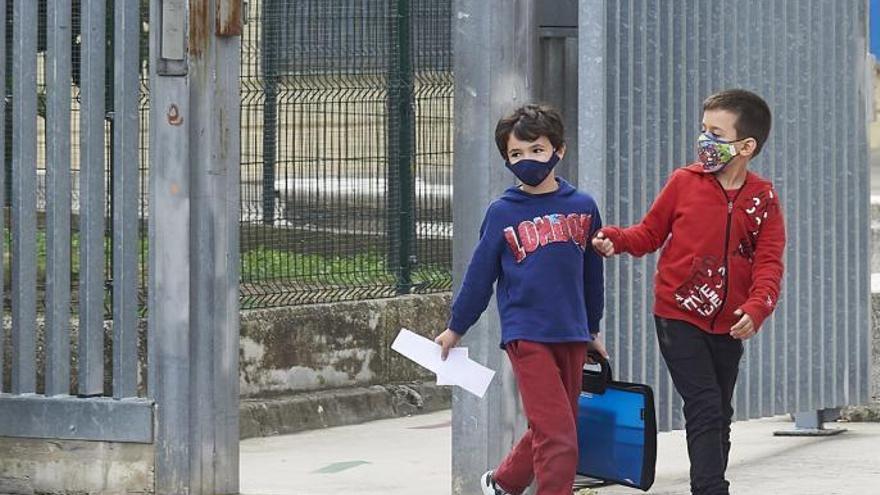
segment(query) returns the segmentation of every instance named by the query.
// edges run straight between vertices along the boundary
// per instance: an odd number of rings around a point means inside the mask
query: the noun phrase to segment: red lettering
[[[566,219],[567,224],[573,241],[582,248],[586,248],[586,234],[580,222],[580,216],[577,214],[570,214]]]
[[[539,242],[542,247],[553,241],[553,233],[551,225],[549,221],[546,218],[540,217],[533,219],[537,229]]]
[[[521,245],[514,231],[513,227],[508,227],[504,229],[504,234],[508,245],[517,263],[521,262],[526,256],[525,251]]]
[[[519,236],[523,247],[526,253],[531,253],[535,251],[539,244],[539,238],[536,226],[532,221],[524,221],[519,224],[518,229]]]
[[[589,241],[588,237],[592,231],[592,215],[588,214],[581,214],[580,216],[581,228],[583,229],[585,236],[585,240],[583,246],[586,250],[586,243]]]
[[[553,242],[565,242],[569,241],[571,237],[568,231],[566,223],[563,216],[559,214],[554,214],[544,217],[549,221],[553,235]]]

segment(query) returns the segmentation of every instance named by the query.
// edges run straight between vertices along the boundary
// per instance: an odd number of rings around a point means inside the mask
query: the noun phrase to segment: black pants
[[[711,335],[686,322],[655,317],[656,328],[660,347],[675,386],[683,400],[690,468],[691,490],[694,495],[728,495],[729,482],[725,478],[730,446],[730,426],[733,413],[732,398],[743,348],[742,342],[727,335]]]

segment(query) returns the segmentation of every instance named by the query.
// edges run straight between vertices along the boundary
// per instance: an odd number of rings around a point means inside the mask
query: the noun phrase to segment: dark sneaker
[[[498,487],[492,477],[493,471],[489,470],[481,476],[480,483],[483,495],[511,495],[499,487]]]

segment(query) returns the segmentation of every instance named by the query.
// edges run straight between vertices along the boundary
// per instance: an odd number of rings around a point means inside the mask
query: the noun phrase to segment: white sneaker
[[[480,484],[482,491],[482,495],[511,495],[499,487],[498,487],[493,479],[493,471],[491,470],[483,474],[480,480]]]

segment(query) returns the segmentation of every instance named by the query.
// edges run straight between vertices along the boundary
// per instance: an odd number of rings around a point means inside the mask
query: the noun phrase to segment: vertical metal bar
[[[871,364],[870,357],[870,331],[865,335],[865,329],[870,328],[870,319],[868,315],[869,273],[868,263],[869,233],[870,218],[869,213],[869,184],[867,148],[866,86],[867,40],[867,2],[854,2],[849,5],[848,14],[851,37],[852,76],[854,80],[852,86],[853,95],[851,111],[847,114],[853,130],[850,136],[854,153],[852,164],[854,184],[853,195],[855,224],[859,226],[854,239],[852,256],[854,260],[854,299],[857,303],[853,312],[853,338],[856,343],[856,352],[853,403],[861,403],[869,397],[869,377]]]
[[[391,30],[392,57],[389,78],[389,164],[392,169],[388,176],[388,193],[397,200],[392,203],[396,211],[390,212],[395,218],[390,222],[394,232],[389,238],[392,242],[391,251],[397,277],[397,294],[408,294],[412,287],[413,244],[414,236],[413,204],[414,188],[413,180],[414,122],[413,68],[410,41],[410,0],[396,0],[394,19],[394,25]]]
[[[190,471],[190,335],[190,251],[189,247],[190,213],[189,129],[190,120],[187,78],[158,74],[160,29],[150,29],[150,77],[151,99],[150,118],[149,253],[148,385],[148,394],[156,400],[158,417],[155,446],[155,488],[157,495],[189,493]],[[187,11],[184,0],[150,1],[150,25],[160,27],[162,7],[179,9],[185,15]]]
[[[839,327],[846,318],[847,308],[843,287],[846,282],[847,275],[842,269],[845,250],[841,243],[833,242],[831,246],[832,282],[832,297],[830,303],[834,310],[830,323],[830,327],[834,345],[834,365],[831,369],[834,380],[833,388],[834,392],[833,404],[842,404],[845,396],[843,389],[846,382],[846,371],[844,365],[846,357],[844,353],[845,343],[840,340]],[[829,19],[830,39],[833,40],[829,59],[833,60],[832,65],[826,72],[830,78],[833,91],[828,94],[828,112],[840,106],[842,86],[833,75],[843,73],[844,59],[841,53],[845,48],[841,42],[841,28],[837,19],[837,9],[826,2],[827,9],[825,18]],[[847,234],[847,225],[840,221],[845,193],[842,189],[843,174],[832,174],[830,187],[831,199],[828,209],[836,238],[844,238]],[[830,121],[825,124],[831,128],[827,130],[828,139],[825,145],[829,152],[825,163],[836,163],[845,129]]]
[[[689,45],[686,36],[686,18],[683,13],[689,7],[681,2],[671,2],[671,15],[670,26],[672,41],[672,58],[670,72],[672,79],[673,94],[671,111],[673,115],[673,134],[670,166],[676,168],[686,162],[685,153],[694,136],[695,132],[691,127],[689,116],[686,111],[687,107],[687,65]],[[679,397],[671,380],[665,360],[661,359],[661,367],[663,371],[665,380],[661,391],[666,393],[658,394],[660,404],[658,408],[661,418],[666,417],[657,425],[665,430],[680,426],[681,409],[679,402]],[[670,171],[665,180],[672,175]]]
[[[578,140],[579,156],[587,158],[578,162],[578,187],[591,192],[600,207],[606,208],[606,171],[608,164],[606,92],[608,60],[606,38],[606,29],[615,29],[606,22],[606,0],[588,0],[580,2],[578,16],[578,94],[578,131],[582,138]]]
[[[639,164],[628,169],[630,184],[629,218],[627,224],[632,225],[639,221],[643,212],[642,201],[645,193],[643,177],[647,168],[651,166],[647,161],[643,144],[646,138],[646,112],[645,103],[647,60],[645,47],[646,23],[646,3],[633,0],[630,4],[630,74],[630,163]],[[644,293],[642,286],[645,262],[643,258],[628,258],[629,272],[629,298],[630,304],[628,337],[629,341],[628,357],[630,362],[628,379],[642,382],[644,347],[641,342],[643,333],[640,323],[644,316]]]
[[[70,269],[71,163],[71,0],[48,2],[47,21],[47,123],[46,139],[47,147],[46,179],[47,183],[46,220],[46,316],[47,354],[45,395],[70,394]]]
[[[658,3],[651,3],[646,13],[647,27],[645,35],[645,57],[650,63],[645,64],[646,70],[645,90],[643,94],[643,103],[645,110],[646,139],[643,143],[643,152],[646,156],[645,162],[648,166],[644,178],[644,189],[641,200],[641,216],[647,212],[657,194],[658,189],[665,177],[660,171],[665,164],[662,156],[665,148],[651,146],[649,142],[668,142],[671,138],[668,128],[668,112],[662,103],[668,95],[663,94],[661,79],[662,69],[661,54],[666,40],[661,21],[666,8]],[[638,329],[641,339],[643,368],[642,381],[651,385],[658,391],[657,344],[653,329],[652,306],[653,280],[651,275],[656,262],[656,255],[651,255],[644,260],[642,267],[643,272],[640,290],[642,294],[641,306],[641,322]]]
[[[869,100],[874,97],[869,90],[873,85],[866,82],[869,74],[873,77],[873,68],[868,63],[867,47],[869,40],[868,6],[866,2],[856,2],[852,14],[855,20],[856,52],[861,58],[856,62],[859,70],[854,72],[862,76],[856,84],[860,104],[854,113],[856,147],[859,152],[859,158],[854,162],[858,175],[858,186],[855,196],[858,200],[859,228],[859,239],[857,250],[859,265],[857,281],[858,307],[856,332],[863,331],[864,335],[857,335],[861,343],[861,363],[858,382],[859,391],[855,403],[864,403],[871,399],[871,369],[878,364],[871,360],[872,353],[870,264],[871,244],[869,227],[871,222],[870,211],[870,184],[867,126],[870,105]]]
[[[138,291],[137,269],[139,250],[138,206],[139,200],[139,119],[138,106],[140,75],[139,52],[140,32],[140,3],[124,0],[115,0],[114,67],[114,113],[113,194],[115,206],[113,210],[113,322],[114,337],[113,354],[113,396],[118,398],[135,396],[137,391],[137,344],[138,340],[137,327]]]
[[[194,492],[225,494],[238,493],[238,320],[237,315],[238,211],[239,157],[239,65],[231,62],[239,53],[238,37],[213,37],[202,41],[204,49],[190,56],[190,130],[191,196],[190,251],[201,253],[190,266],[191,403],[190,407],[191,455],[190,489]],[[204,24],[208,33],[212,17],[191,10],[191,24]]]
[[[103,346],[104,336],[104,272],[105,192],[104,181],[105,155],[105,97],[104,93],[105,57],[105,0],[84,0],[82,5],[81,96],[82,104],[80,118],[80,221],[79,323],[78,376],[79,394],[84,396],[99,395],[103,393],[104,365]]]
[[[36,68],[37,2],[16,1],[14,5],[13,68],[13,145],[12,225],[13,233],[12,258],[12,393],[34,393],[36,387],[35,356],[36,310],[36,197]]]
[[[620,46],[618,53],[619,75],[618,91],[619,105],[619,117],[617,129],[618,147],[618,162],[632,163],[632,102],[633,44],[632,9],[633,0],[619,1],[618,13],[620,25],[618,42]],[[615,361],[616,376],[629,380],[632,376],[632,293],[633,258],[619,258],[619,283],[617,295],[621,311],[618,332],[619,346],[616,355],[622,358]],[[628,225],[632,223],[632,205],[633,199],[632,175],[633,171],[625,167],[620,167],[615,171],[620,184],[615,193],[619,196],[618,205],[621,224]]]
[[[757,392],[760,396],[760,416],[769,416],[773,414],[773,403],[776,398],[775,394],[775,354],[773,350],[775,335],[777,331],[776,324],[777,319],[773,318],[765,324],[759,336],[760,342],[757,371],[759,375]],[[775,96],[772,92],[773,82],[769,76],[771,64],[766,61],[760,52],[751,51],[750,62],[759,68],[754,75],[758,80],[764,81],[761,88],[763,97],[771,108],[771,114],[775,104]],[[759,22],[755,27],[759,42],[767,51],[771,51],[770,42],[772,35],[772,30],[767,28],[770,7],[757,0],[751,0],[749,7],[760,13]],[[765,174],[773,178],[776,174],[775,159],[776,154],[773,148],[773,129],[763,152],[762,167]],[[745,35],[746,44],[749,38]]]
[[[799,235],[796,212],[800,211],[798,188],[798,176],[796,171],[789,168],[785,171],[786,196],[793,212],[788,231],[789,236],[786,253],[786,266],[789,271],[793,282],[798,280],[798,261]],[[791,404],[795,411],[805,410],[801,401],[801,389],[800,370],[802,353],[801,348],[801,332],[787,332],[791,352],[787,353],[787,364],[789,371],[788,382]],[[788,114],[788,118],[781,122],[785,132],[785,156],[796,158],[797,147],[792,141],[796,136],[792,122],[797,122],[796,117],[791,114],[796,112],[796,93],[786,92],[781,112]],[[793,33],[796,29],[795,2],[785,0],[784,7],[782,29],[785,35],[783,47],[787,54],[792,53],[788,48],[794,44]],[[798,287],[795,283],[789,286],[787,322],[791,327],[800,328],[802,324],[799,320],[800,309]],[[784,61],[785,68],[784,85],[790,85],[797,80],[796,64],[786,57]]]
[[[810,51],[814,54],[812,68],[816,75],[816,82],[813,86],[811,99],[817,103],[813,108],[813,116],[810,120],[815,122],[810,140],[816,144],[816,160],[813,170],[815,187],[814,196],[822,199],[823,207],[816,212],[820,222],[812,222],[819,227],[813,227],[814,243],[817,247],[813,260],[813,279],[818,281],[818,300],[814,312],[819,329],[818,337],[821,348],[818,365],[821,383],[820,396],[823,407],[832,405],[835,394],[836,374],[827,372],[834,368],[834,321],[832,317],[834,296],[832,274],[834,262],[830,252],[834,244],[833,229],[826,227],[834,224],[834,218],[830,214],[834,203],[832,190],[829,184],[833,179],[824,172],[824,165],[828,163],[827,156],[828,146],[823,143],[825,137],[831,135],[832,131],[825,116],[832,110],[829,105],[832,96],[828,92],[828,88],[834,87],[834,81],[829,78],[831,71],[823,70],[827,65],[820,62],[833,46],[830,30],[831,26],[830,17],[825,15],[828,3],[823,1],[812,10],[813,28]]]
[[[855,393],[855,362],[858,354],[857,343],[854,337],[854,311],[846,311],[844,320],[838,331],[846,345],[846,380],[844,390],[844,397],[847,402],[854,400]],[[852,235],[846,235],[843,242],[846,255],[844,259],[844,270],[849,280],[844,285],[844,297],[846,301],[853,301],[855,293],[852,280],[858,276],[854,256],[854,244]],[[852,62],[851,56],[852,52],[851,27],[846,9],[839,7],[839,21],[842,31],[842,36],[840,42],[844,47],[842,55],[846,67],[850,66]],[[846,225],[851,225],[855,223],[853,197],[852,190],[855,184],[853,174],[847,172],[844,183],[847,193],[844,200],[843,214],[840,220]],[[854,158],[850,139],[852,132],[848,129],[843,139],[841,167],[846,171]],[[843,113],[850,114],[853,97],[850,92],[853,83],[849,80],[844,89],[845,98],[842,104]],[[845,129],[847,119],[843,119]]]
[[[215,353],[211,360],[214,371],[215,420],[214,473],[214,488],[216,493],[239,494],[239,409],[240,405],[239,388],[240,309],[239,305],[240,237],[240,122],[240,64],[228,62],[239,58],[241,40],[239,36],[217,40],[217,55],[213,62],[217,75],[216,105],[212,105],[213,119],[219,142],[219,158],[225,162],[226,174],[217,185],[218,194],[213,201],[218,213],[214,221],[218,231],[218,251],[215,255],[216,264],[211,287],[215,291],[217,304],[212,313],[212,320],[206,331],[216,334]],[[221,284],[212,283],[219,279]]]
[[[262,217],[264,225],[273,225],[275,217],[275,189],[278,125],[278,61],[279,57],[278,48],[282,41],[280,23],[282,16],[277,7],[278,3],[274,3],[270,0],[264,0],[261,5],[261,30],[260,43],[262,56],[260,65],[263,73],[264,94],[263,107],[263,166],[262,189]],[[269,8],[274,4],[276,9]]]
[[[606,119],[602,124],[605,128],[605,141],[607,148],[604,154],[606,159],[604,182],[602,193],[605,200],[605,224],[619,224],[621,220],[621,209],[617,192],[620,188],[620,175],[617,167],[613,165],[619,162],[621,150],[620,139],[621,74],[617,67],[622,57],[619,40],[620,33],[620,3],[606,1],[598,13],[605,12],[605,17],[599,21],[609,26],[603,30],[607,38],[605,42],[607,63],[604,111]],[[622,270],[620,258],[615,258],[606,264],[606,279],[614,282],[605,290],[606,304],[606,327],[610,329],[606,337],[609,351],[615,356],[621,347],[620,323],[623,312],[621,307],[619,275]],[[615,373],[619,372],[619,367],[615,364]]]
[[[7,5],[6,0],[0,0],[0,232],[4,232],[0,239],[0,281],[5,281],[5,262],[6,198],[6,172],[9,166],[6,159],[7,144],[6,139],[7,99],[7,52],[6,34],[7,28],[7,21],[6,17]],[[4,392],[4,384],[5,357],[6,329],[4,324],[0,329],[0,393]],[[0,286],[0,301],[4,301],[4,282]],[[5,312],[5,303],[0,305],[0,318]]]

